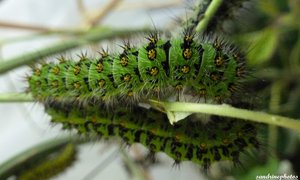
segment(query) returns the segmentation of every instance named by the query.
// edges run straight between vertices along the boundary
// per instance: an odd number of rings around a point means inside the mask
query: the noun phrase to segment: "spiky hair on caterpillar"
[[[191,161],[201,165],[207,170],[212,162],[230,161],[236,164],[240,163],[239,154],[248,150],[259,148],[260,143],[257,138],[257,127],[250,122],[245,125],[245,121],[237,121],[233,119],[214,116],[207,116],[208,123],[204,125],[199,122],[193,122],[193,119],[204,120],[195,116],[191,116],[173,126],[168,123],[167,116],[160,112],[139,107],[138,103],[153,99],[171,101],[200,102],[220,104],[225,103],[231,103],[235,94],[239,93],[248,74],[245,60],[241,52],[237,48],[218,37],[204,37],[187,28],[181,35],[181,37],[161,38],[159,34],[154,33],[146,37],[147,43],[135,47],[126,42],[121,53],[111,53],[101,50],[99,58],[90,58],[85,55],[81,56],[79,61],[62,59],[59,63],[45,63],[33,68],[33,75],[28,78],[29,84],[29,90],[37,100],[45,104],[47,112],[52,118],[52,122],[61,123],[65,129],[75,129],[82,134],[91,134],[108,138],[115,136],[119,137],[129,144],[137,142],[143,144],[152,152],[163,151],[178,163],[182,161]]]
[[[47,104],[46,111],[52,118],[52,122],[56,124],[62,124],[64,129],[70,130],[75,129],[80,134],[90,137],[101,137],[105,139],[116,137],[122,139],[124,143],[131,145],[135,143],[139,143],[145,146],[151,154],[159,152],[163,152],[173,159],[175,164],[185,161],[189,161],[199,165],[206,171],[209,170],[210,165],[214,163],[226,161],[232,162],[235,166],[241,164],[240,155],[246,152],[252,151],[260,148],[261,143],[259,139],[259,124],[249,121],[239,120],[210,115],[208,123],[204,124],[195,117],[191,116],[182,121],[178,122],[173,126],[168,122],[167,116],[163,113],[151,109],[147,110],[143,108],[135,106],[130,113],[125,106],[120,106],[108,112],[104,107],[104,104],[97,106],[83,106],[77,107],[70,104],[64,104],[57,102]]]
[[[247,74],[247,70],[244,59],[240,52],[235,48],[219,38],[215,37],[204,37],[195,33],[192,29],[188,29],[183,32],[182,37],[173,37],[169,39],[162,39],[158,34],[154,33],[147,37],[148,42],[140,47],[136,47],[132,46],[128,43],[123,45],[123,52],[120,53],[110,54],[106,51],[102,51],[99,58],[90,58],[86,56],[81,56],[79,61],[61,59],[58,63],[45,63],[34,67],[32,75],[28,78],[29,86],[29,90],[36,100],[47,103],[47,101],[76,102],[90,102],[103,103],[113,106],[121,102],[134,105],[140,102],[146,101],[150,98],[160,100],[166,100],[194,102],[221,103],[230,103],[231,96],[238,92]]]

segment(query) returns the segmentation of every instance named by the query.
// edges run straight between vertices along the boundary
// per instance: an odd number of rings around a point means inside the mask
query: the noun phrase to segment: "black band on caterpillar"
[[[148,37],[148,43],[139,48],[133,47],[128,44],[124,45],[122,54],[109,55],[107,51],[102,51],[100,58],[91,59],[83,55],[78,62],[61,58],[59,63],[53,63],[43,64],[34,68],[32,76],[28,78],[29,84],[29,90],[37,100],[44,102],[48,100],[67,102],[77,101],[82,102],[87,102],[94,101],[107,104],[115,104],[111,102],[123,100],[127,103],[134,102],[139,102],[150,98],[162,100],[172,99],[178,101],[220,103],[230,103],[230,99],[233,94],[237,92],[244,78],[247,74],[247,69],[242,55],[238,51],[217,38],[210,41],[204,38],[200,38],[191,30],[186,30],[181,38],[173,38],[169,40],[164,40],[159,38],[158,34],[153,34]]]
[[[215,116],[208,117],[210,122],[203,124],[194,117],[191,117],[177,123],[173,126],[169,124],[166,115],[151,109],[147,110],[143,108],[137,107],[133,108],[131,113],[124,107],[119,107],[109,112],[102,106],[85,106],[75,107],[71,105],[56,102],[50,103],[46,106],[46,110],[52,118],[52,122],[57,123],[61,123],[65,129],[77,129],[78,133],[89,135],[95,135],[106,138],[115,137],[121,137],[127,144],[140,143],[147,147],[149,151],[153,153],[161,151],[165,153],[175,160],[176,165],[182,161],[191,161],[202,166],[206,171],[212,163],[222,161],[230,161],[236,164],[240,164],[239,155],[243,152],[259,148],[260,144],[257,137],[257,131],[258,125],[249,121],[237,120]]]

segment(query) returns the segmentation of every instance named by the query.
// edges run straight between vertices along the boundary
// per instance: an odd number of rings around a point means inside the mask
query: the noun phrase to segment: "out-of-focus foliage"
[[[264,0],[262,1],[255,1],[255,9],[245,13],[247,17],[239,20],[241,23],[236,23],[232,35],[238,43],[248,51],[247,57],[248,63],[251,67],[253,71],[253,79],[248,86],[255,91],[259,99],[260,109],[269,112],[299,119],[300,117],[300,36],[300,0]],[[278,174],[283,164],[292,164],[289,172],[296,174],[300,174],[300,167],[299,165],[300,157],[298,152],[300,151],[299,134],[290,130],[282,129],[274,127],[269,127],[265,138],[268,138],[268,150],[265,151],[261,162],[255,162],[243,178],[252,177],[251,174],[260,174],[264,175],[270,173]],[[278,168],[274,168],[276,163]],[[245,170],[241,170],[245,173]]]

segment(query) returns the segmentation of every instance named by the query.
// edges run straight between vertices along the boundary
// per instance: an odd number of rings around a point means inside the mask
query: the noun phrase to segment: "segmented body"
[[[36,99],[42,101],[54,99],[57,101],[79,101],[86,102],[92,101],[102,102],[106,104],[115,104],[111,102],[125,101],[127,103],[135,103],[152,98],[160,100],[165,100],[171,97],[177,101],[189,101],[196,102],[203,101],[213,103],[220,103],[227,102],[237,90],[246,75],[245,64],[239,52],[234,50],[217,39],[212,42],[206,41],[201,42],[192,32],[186,31],[182,38],[172,38],[169,40],[160,39],[157,34],[150,35],[146,44],[139,48],[133,47],[125,43],[123,52],[119,54],[111,55],[104,51],[101,52],[101,57],[92,59],[85,56],[81,57],[80,61],[76,61],[61,59],[59,63],[47,63],[33,69],[33,73],[29,80],[29,87],[30,91]]]
[[[151,153],[162,151],[174,159],[175,163],[179,163],[182,161],[191,161],[204,167],[207,170],[212,163],[222,161],[230,161],[236,164],[240,163],[239,158],[241,153],[258,148],[260,144],[257,135],[257,124],[250,122],[241,120],[237,121],[233,119],[212,116],[207,124],[203,124],[191,117],[177,123],[173,126],[169,123],[165,114],[151,109],[149,110],[139,107],[134,108],[130,113],[124,106],[109,112],[103,107],[87,106],[76,107],[55,103],[50,103],[46,108],[47,112],[52,118],[52,122],[63,124],[65,129],[76,129],[79,133],[87,135],[95,135],[106,138],[118,137],[128,144],[140,143],[147,147]]]
[[[44,179],[48,179],[55,176],[60,173],[64,171],[74,163],[76,159],[77,153],[77,152],[76,148],[74,144],[68,144],[60,152],[52,154],[48,157],[44,157],[44,160],[41,162],[35,162],[35,164],[31,167],[29,166],[23,167],[27,169],[18,175],[18,179],[23,180]]]
[[[111,55],[104,51],[100,53],[100,58],[91,59],[82,55],[79,61],[66,60],[62,58],[59,63],[47,63],[33,69],[33,73],[29,80],[29,90],[37,100],[45,104],[47,112],[52,118],[53,122],[62,123],[66,129],[76,129],[83,134],[93,134],[103,137],[119,137],[129,144],[140,143],[146,146],[152,153],[161,151],[166,153],[178,163],[182,161],[191,161],[201,165],[207,170],[211,163],[227,160],[239,164],[239,153],[260,147],[257,138],[257,125],[249,122],[214,116],[206,116],[205,120],[209,120],[206,125],[201,124],[196,116],[190,116],[172,126],[169,122],[166,115],[160,112],[140,107],[137,104],[151,98],[160,100],[217,103],[229,103],[243,82],[247,73],[244,60],[240,53],[216,38],[212,41],[205,40],[198,37],[191,31],[187,30],[181,38],[172,38],[168,40],[160,39],[157,34],[153,34],[148,37],[148,42],[139,48],[125,44],[122,53]],[[132,107],[128,111],[128,103]],[[79,102],[75,107],[74,102]],[[109,104],[112,108],[106,108]]]

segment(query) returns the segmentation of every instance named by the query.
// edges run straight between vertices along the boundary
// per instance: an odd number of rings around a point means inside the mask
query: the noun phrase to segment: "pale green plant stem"
[[[22,102],[33,102],[34,100],[32,96],[30,95],[32,94],[18,93],[4,93],[0,94],[0,101],[1,103],[5,103]]]
[[[110,154],[107,158],[100,162],[100,164],[99,164],[86,175],[81,179],[86,180],[90,180],[95,179],[95,177],[99,174],[104,170],[105,170],[105,168],[109,166],[109,164],[113,162],[114,160],[118,158],[118,155],[120,150],[118,149],[116,150]]]
[[[201,113],[215,115],[223,116],[253,121],[288,128],[296,130],[300,133],[300,120],[290,118],[276,115],[270,114],[263,112],[249,110],[236,108],[225,104],[221,105],[205,104],[193,103],[171,102],[161,102],[153,100],[150,100],[150,104],[155,108],[159,109],[167,113],[185,112],[196,113]]]
[[[143,32],[149,32],[149,29],[124,30],[112,30],[114,29],[97,30],[93,29],[88,32],[84,35],[80,37],[76,36],[75,37],[56,44],[55,45],[38,50],[36,50],[33,52],[22,55],[9,59],[0,62],[0,74],[8,71],[17,67],[30,64],[43,58],[48,56],[63,52],[70,49],[75,48],[79,46],[91,43],[95,43],[101,40],[106,39],[117,37],[128,36],[131,34]]]
[[[223,2],[223,0],[212,0],[207,9],[205,12],[203,19],[200,20],[196,28],[196,32],[203,33],[206,29],[210,21],[214,16],[218,9],[221,5]]]
[[[134,163],[133,159],[132,159],[128,156],[128,152],[127,154],[122,148],[121,151],[122,157],[125,163],[127,164],[129,169],[132,173],[133,180],[147,180],[147,179],[144,173],[143,174],[143,169],[141,167]]]
[[[278,112],[280,108],[281,95],[282,87],[284,87],[284,83],[281,82],[283,81],[276,81],[278,82],[274,82],[271,87],[271,91],[270,94],[271,96],[269,104],[269,108],[272,113],[278,113]],[[273,125],[270,125],[269,128],[268,138],[269,144],[273,147],[277,147],[278,130],[277,126]],[[275,149],[277,148],[273,148]]]
[[[37,39],[38,38],[42,38],[52,36],[56,36],[60,37],[61,36],[65,38],[70,38],[83,35],[84,34],[88,32],[85,30],[77,29],[73,30],[69,29],[71,30],[59,31],[51,31],[51,30],[44,32],[39,32],[27,35],[15,37],[0,39],[0,46],[24,41]]]
[[[201,113],[215,115],[230,117],[235,118],[248,120],[274,125],[292,129],[296,130],[300,132],[300,120],[290,118],[261,112],[243,109],[236,108],[226,104],[220,105],[206,104],[194,103],[172,102],[162,102],[153,100],[149,100],[150,104],[155,108],[166,113],[186,112],[193,113]],[[8,93],[6,94],[0,94],[0,102],[32,102],[35,100],[28,94],[20,94]],[[173,123],[175,122],[170,122]]]

